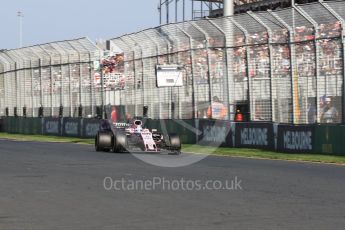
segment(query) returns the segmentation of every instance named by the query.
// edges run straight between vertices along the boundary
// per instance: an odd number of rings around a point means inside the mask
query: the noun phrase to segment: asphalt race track
[[[93,146],[72,144],[21,142],[0,140],[0,230],[12,230],[93,229],[97,230],[138,229],[272,229],[333,229],[345,229],[345,167],[340,166],[250,159],[219,157],[209,157],[193,165],[180,168],[164,168],[150,165],[129,154],[95,153]],[[165,190],[161,187],[150,191],[142,190],[105,189],[104,182],[107,177],[129,181],[150,180],[157,177],[164,178],[168,181],[179,181],[183,179],[191,181],[199,180],[203,182],[210,180],[226,181],[237,178],[241,188],[224,190],[194,189]]]

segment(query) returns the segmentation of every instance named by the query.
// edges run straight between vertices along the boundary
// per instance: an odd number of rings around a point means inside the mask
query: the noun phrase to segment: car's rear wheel
[[[175,134],[170,134],[169,137],[169,150],[170,150],[169,154],[174,155],[180,155],[181,153],[181,141],[179,136]]]
[[[109,150],[112,146],[112,142],[113,136],[112,132],[108,131],[99,131],[95,139],[95,150],[99,152],[100,151],[104,151]]]
[[[98,144],[98,134],[95,139],[95,149],[98,153],[99,152],[103,150]]]

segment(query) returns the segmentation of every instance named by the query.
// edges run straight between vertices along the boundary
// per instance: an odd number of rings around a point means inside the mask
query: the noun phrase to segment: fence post
[[[134,83],[134,90],[136,95],[138,89],[137,84],[138,79],[137,78],[137,67],[136,69],[134,62],[135,64],[135,56],[136,54],[134,48],[133,51],[133,57],[132,59],[133,63]],[[137,117],[138,115],[137,97],[135,94],[134,103],[134,112]],[[143,97],[143,101],[145,101],[145,97],[146,96],[142,95]],[[145,92],[144,90],[143,93]]]
[[[4,107],[3,102],[4,96],[3,92],[4,94],[4,85],[2,81],[3,77],[4,69],[4,64],[3,64],[1,59],[1,55],[0,56],[0,117],[4,116],[3,115],[3,111]],[[0,132],[1,132],[3,128],[2,129],[3,125],[0,120]],[[1,50],[0,53],[1,54]]]
[[[64,54],[67,55],[67,63],[63,64],[62,59],[62,53],[60,52],[59,51],[60,55],[60,73],[58,73],[62,76],[60,76],[61,80],[61,91],[60,100],[60,104],[59,106],[63,105],[63,111],[64,109],[65,111],[64,98],[64,77],[68,77],[66,76],[64,76],[63,67],[64,66],[69,66],[69,54],[61,45],[57,44],[56,45],[56,50],[60,49],[63,50]],[[62,117],[64,117],[64,110],[63,112]]]
[[[91,116],[94,117],[94,102],[93,97],[94,99],[93,83],[92,69],[94,68],[92,60],[90,51],[88,51],[89,60],[88,65],[89,72],[90,86],[90,99],[89,103],[90,101],[91,111]]]
[[[79,110],[81,106],[82,112],[82,113],[84,112],[83,109],[84,110],[82,102],[82,86],[83,82],[82,77],[82,63],[80,51],[79,53],[78,51],[79,55],[79,65],[78,63],[79,67],[79,105],[77,111],[77,115],[78,113],[77,117],[79,117]],[[80,115],[84,116],[82,114]]]
[[[135,59],[136,53],[134,48],[133,50],[133,56],[132,61],[133,59],[134,83],[134,98],[135,114],[137,117],[138,113],[138,106],[137,97],[136,95],[138,91],[137,82],[138,82],[137,75],[137,71],[134,64],[136,57]],[[142,62],[143,60],[143,50],[140,44],[138,44],[135,40],[130,37],[137,45],[140,49],[140,55]],[[145,102],[145,90],[143,90],[142,93],[143,93],[142,98],[143,96],[143,105]],[[144,81],[144,76],[142,74],[142,80],[142,84]],[[143,74],[144,71],[142,69],[142,73]],[[143,66],[143,63],[142,64]]]
[[[34,87],[33,80],[34,72],[32,63],[32,59],[30,59],[30,66],[31,72],[30,70],[31,75],[30,73],[31,77],[31,101],[32,113],[32,117],[35,117],[34,104]]]
[[[134,99],[135,113],[136,117],[138,114],[138,106],[137,95],[136,95],[138,91],[137,83],[138,81],[137,68],[136,70],[135,62],[137,54],[135,48],[139,48],[140,50],[140,58],[142,62],[142,72],[141,81],[143,85],[144,83],[144,70],[143,65],[144,67],[143,56],[143,49],[141,45],[135,39],[130,36],[128,36],[136,45],[132,50],[133,54],[133,58],[132,59],[133,63],[134,79]],[[142,90],[142,98],[143,106],[145,103],[145,90],[140,89]],[[148,39],[151,39],[148,37],[147,35]]]
[[[63,82],[63,73],[62,69],[63,71],[62,66],[63,66],[62,61],[62,55],[59,51],[60,59],[60,69],[58,75],[58,76],[60,79],[60,96],[59,94],[60,98],[59,109],[59,114],[60,112],[60,106],[63,106],[63,89],[64,91]],[[63,111],[61,115],[62,115],[63,118]]]
[[[24,81],[23,88],[23,101],[22,105],[20,109],[22,115],[24,118],[23,107],[26,107],[26,89],[27,91],[26,87],[27,77],[26,69],[26,65],[22,65],[24,66],[22,71],[23,71],[24,78],[23,81]],[[25,63],[25,60],[22,60],[22,63]],[[27,114],[24,115],[27,116]]]
[[[230,95],[229,78],[228,60],[228,49],[227,44],[229,44],[228,38],[227,37],[225,31],[221,28],[215,23],[211,20],[208,20],[211,24],[219,30],[224,36],[225,41],[224,48],[224,52],[225,68],[225,72],[226,88],[227,104],[227,112],[228,120],[231,120],[230,114],[231,110],[230,101]]]
[[[213,85],[211,77],[211,64],[209,48],[209,37],[207,33],[198,25],[194,22],[191,22],[191,26],[192,25],[204,35],[205,40],[203,45],[205,46],[207,58],[207,74],[209,93],[209,105],[211,108],[212,104],[212,96],[214,95],[213,92]]]
[[[248,89],[247,92],[247,98],[249,107],[250,121],[254,120],[253,119],[253,116],[252,111],[254,111],[252,107],[252,102],[251,95],[250,90],[251,92],[251,84],[249,70],[249,64],[250,54],[248,41],[249,37],[249,34],[247,30],[239,23],[232,17],[229,17],[229,18],[234,25],[240,30],[241,30],[244,35],[245,39],[246,59],[246,66],[247,84]]]
[[[76,48],[75,47],[74,45],[69,42],[68,42],[69,44],[72,48],[78,55],[78,62],[74,64],[77,65],[75,70],[73,67],[72,74],[73,74],[79,66],[79,87],[78,91],[79,101],[78,100],[79,104],[78,107],[76,107],[75,106],[74,111],[78,111],[80,105],[81,107],[82,103],[82,98],[81,100],[82,92],[82,80],[81,69],[82,71],[81,64],[81,55],[80,51]],[[72,96],[71,98],[71,103],[72,101]],[[73,117],[75,117],[74,115]],[[72,94],[73,96],[73,93]],[[72,106],[72,103],[71,104]]]
[[[14,90],[15,96],[15,103],[14,108],[15,106],[17,110],[16,113],[18,117],[18,115],[18,90],[19,86],[18,85],[18,68],[17,61],[15,61],[15,92]]]
[[[344,18],[340,16],[337,12],[326,3],[320,0],[320,4],[326,8],[333,16],[338,19],[341,25],[341,31],[342,49],[342,69],[343,73],[342,86],[342,124],[345,124],[345,22]]]
[[[268,34],[268,43],[269,65],[269,69],[270,87],[270,99],[271,107],[271,121],[274,122],[276,121],[275,116],[275,107],[273,95],[273,79],[272,81],[273,71],[272,64],[273,58],[272,54],[273,50],[272,43],[272,39],[273,35],[271,30],[260,18],[256,16],[253,12],[249,11],[248,14],[250,16],[264,27],[265,27],[266,30]]]
[[[133,51],[133,57],[131,61],[133,62],[134,83],[135,85],[134,89],[135,89],[135,95],[137,92],[138,90],[137,82],[138,82],[137,78],[138,72],[137,74],[137,69],[135,63],[135,59],[136,53],[134,49]],[[135,96],[135,115],[138,116],[139,112],[138,113],[137,99],[136,95]],[[142,100],[144,104],[145,98],[145,94],[144,96],[145,91],[143,90],[141,86],[139,87],[141,87],[140,91],[142,91],[142,98],[143,96]],[[141,84],[143,84],[143,79],[142,77]]]
[[[1,67],[0,74],[0,117],[4,116],[3,115],[4,107],[5,109],[3,102],[5,96],[4,95],[4,85],[3,80],[4,76],[3,72],[4,74],[4,67],[3,62],[2,64],[0,60],[0,69]],[[0,132],[2,131],[3,127],[3,123],[1,123],[0,126],[1,126],[0,128]]]
[[[40,107],[42,107],[43,109],[43,115],[44,117],[44,112],[43,98],[43,94],[42,79],[42,61],[40,57],[39,59],[39,74],[40,90]]]
[[[175,107],[173,111],[172,107],[173,103],[174,103],[174,106],[176,106],[176,104],[180,105],[180,87],[175,88],[177,91],[177,97],[176,94],[173,94],[174,89],[173,87],[169,87],[171,88],[171,99],[170,103],[169,110],[171,110],[171,114],[170,118],[172,119],[176,119],[176,109]],[[178,50],[176,54],[175,52],[177,63],[174,64],[180,65],[180,59],[179,52]],[[177,99],[177,103],[175,103],[175,101],[173,102],[173,98]],[[179,26],[175,25],[176,28]],[[179,116],[177,118],[178,120]],[[179,110],[180,112],[180,109]]]
[[[166,64],[171,64],[172,46],[170,39],[169,39],[167,34],[162,34],[162,37],[165,42],[166,42],[167,48],[167,59],[168,63]],[[172,102],[171,94],[172,90],[170,86],[168,89],[167,87],[168,95],[168,105],[169,103],[168,110],[168,118],[172,117],[171,116],[171,100]],[[159,105],[159,118],[161,117],[162,111],[162,103],[160,100]],[[159,61],[156,63],[159,64]],[[161,30],[162,32],[162,27]],[[160,88],[159,90],[161,90]]]
[[[48,73],[50,76],[49,81],[50,79],[50,104],[51,102],[50,106],[51,108],[50,114],[52,118],[53,116],[53,87],[52,70],[52,57],[43,47],[39,46],[49,57],[49,73]]]
[[[183,29],[179,27],[178,28],[189,38],[190,54],[191,63],[192,87],[192,114],[193,112],[192,119],[193,119],[197,118],[196,113],[198,109],[197,106],[195,95],[195,90],[196,84],[195,86],[194,71],[195,68],[194,63],[194,59],[195,61],[194,54],[193,41],[191,36]],[[188,87],[187,85],[186,87]]]
[[[266,11],[269,13],[277,20],[288,30],[289,34],[289,41],[290,61],[290,67],[291,87],[291,92],[292,112],[292,124],[295,124],[295,103],[293,98],[294,96],[294,71],[296,67],[295,62],[295,53],[294,38],[295,34],[294,32],[294,28],[292,28],[274,12],[273,12],[270,10]]]
[[[72,97],[72,91],[71,78],[72,70],[71,72],[71,67],[70,58],[68,58],[68,77],[69,85],[68,83],[69,89],[69,100],[70,106],[69,117],[72,117],[73,108]]]
[[[9,61],[10,59],[11,63],[12,66],[12,63],[14,67],[13,70],[11,65],[11,69],[9,72],[11,74],[9,80],[11,88],[10,92],[11,92],[10,94],[12,98],[10,99],[12,99],[10,103],[12,103],[9,105],[13,106],[11,108],[13,111],[13,115],[14,113],[14,108],[17,104],[17,84],[17,62],[7,53],[5,53]],[[14,85],[12,87],[12,81],[13,83],[14,81]],[[13,77],[13,81],[12,80]]]
[[[320,123],[320,106],[318,102],[319,98],[320,98],[318,85],[320,75],[320,71],[319,64],[320,56],[319,58],[320,51],[318,43],[319,33],[319,27],[317,22],[313,19],[301,8],[299,6],[293,5],[293,8],[299,13],[308,21],[313,25],[314,29],[314,36],[315,56],[315,68],[316,88],[316,109],[317,119],[317,123]]]
[[[144,60],[142,56],[143,56],[142,53],[143,55],[142,49],[140,49],[141,53],[140,57],[142,72],[141,70],[142,74],[142,85],[141,89],[142,87],[143,97],[143,103],[144,107],[146,103],[147,103],[145,99],[146,98],[145,96],[145,92],[146,90],[145,89],[146,85],[145,87],[145,82],[144,78],[145,80],[144,67]],[[158,56],[157,58],[157,64],[158,62]],[[135,60],[134,56],[133,59],[134,60]]]
[[[50,110],[51,108],[50,114],[52,118],[53,116],[53,78],[52,74],[53,76],[52,71],[53,73],[52,68],[52,57],[48,54],[50,53],[46,52],[49,56],[50,62],[49,70],[50,80],[50,108],[51,106]]]

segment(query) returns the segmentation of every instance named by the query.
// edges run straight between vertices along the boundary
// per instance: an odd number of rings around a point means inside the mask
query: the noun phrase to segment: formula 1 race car
[[[140,120],[135,120],[131,123],[112,123],[107,120],[103,120],[100,125],[100,129],[97,134],[95,140],[95,147],[96,151],[112,151],[116,153],[125,152],[166,152],[169,154],[179,155],[181,152],[181,142],[179,136],[175,134],[164,135],[160,133],[153,129],[151,130],[143,128],[143,122]]]

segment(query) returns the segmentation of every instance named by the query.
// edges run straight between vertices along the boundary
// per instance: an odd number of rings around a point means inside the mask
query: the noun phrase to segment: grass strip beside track
[[[48,142],[58,142],[84,144],[94,144],[94,139],[86,139],[70,137],[49,136],[40,135],[36,135],[16,134],[12,134],[0,132],[0,138],[4,139],[8,139],[22,141],[29,141]]]
[[[207,154],[221,156],[243,157],[250,158],[265,159],[282,160],[297,161],[308,162],[329,163],[340,164],[345,165],[345,156],[340,156],[320,154],[294,154],[275,152],[271,151],[254,149],[234,148],[216,147],[184,144],[182,151],[184,152],[200,154]],[[85,139],[69,137],[48,136],[38,135],[11,134],[8,133],[0,133],[0,139],[8,139],[22,141],[56,142],[74,143],[81,144],[94,144],[94,139]]]
[[[284,153],[265,150],[239,148],[237,148],[216,147],[195,145],[183,145],[183,152],[189,152],[222,156],[244,157],[249,158],[265,159],[280,160],[297,161],[304,162],[327,163],[340,164],[345,165],[345,156],[330,155],[322,154],[315,154],[307,153],[303,154],[299,153]]]

